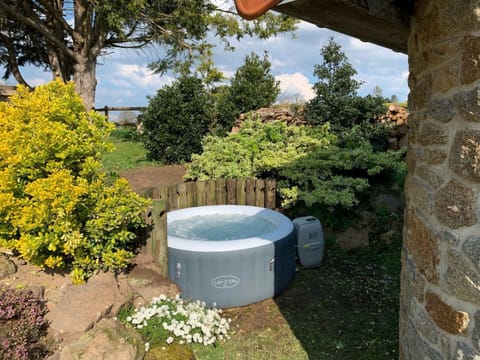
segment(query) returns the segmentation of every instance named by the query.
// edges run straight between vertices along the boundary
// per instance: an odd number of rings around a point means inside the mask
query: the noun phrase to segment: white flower
[[[217,341],[229,338],[228,333],[230,326],[231,319],[226,319],[221,317],[221,309],[216,309],[214,303],[212,309],[207,309],[205,303],[199,300],[195,301],[186,301],[177,296],[173,299],[168,298],[164,295],[160,295],[159,297],[153,298],[149,306],[137,308],[132,316],[127,317],[127,321],[140,330],[149,327],[151,318],[158,318],[162,327],[170,333],[170,335],[165,342],[170,345],[177,337],[180,343],[199,343],[206,346],[213,344]],[[147,341],[145,347],[147,351],[151,347]]]

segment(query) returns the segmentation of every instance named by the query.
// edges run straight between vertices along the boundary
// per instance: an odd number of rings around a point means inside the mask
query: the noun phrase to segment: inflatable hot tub
[[[234,307],[247,305],[278,295],[293,280],[295,272],[295,236],[293,222],[285,216],[273,210],[251,206],[233,205],[216,205],[191,208],[172,211],[167,214],[168,250],[169,277],[179,286],[183,299],[200,300],[205,301],[208,307],[215,303],[218,308]]]

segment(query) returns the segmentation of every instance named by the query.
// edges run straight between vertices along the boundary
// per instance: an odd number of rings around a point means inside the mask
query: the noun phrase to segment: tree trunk
[[[96,80],[96,58],[88,58],[84,59],[80,59],[73,67],[73,77],[75,85],[76,90],[80,95],[83,100],[85,106],[87,111],[93,109],[95,105],[95,92],[97,83]]]

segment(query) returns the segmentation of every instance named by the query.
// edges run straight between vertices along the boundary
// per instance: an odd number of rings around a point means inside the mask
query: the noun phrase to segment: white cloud
[[[130,63],[124,63],[113,60],[99,67],[97,73],[98,84],[97,88],[96,99],[96,104],[105,104],[111,106],[145,106],[148,101],[147,97],[155,94],[157,90],[173,82],[173,78],[170,76],[156,74],[148,68],[147,64],[143,63],[144,60],[140,53],[136,58],[129,57]]]
[[[152,89],[158,89],[166,85],[171,84],[173,78],[166,76],[161,76],[156,74],[152,71],[146,66],[142,66],[138,64],[118,64],[117,67],[117,77],[112,79],[112,83],[120,83],[124,86],[137,87],[142,87]]]
[[[45,84],[51,81],[52,81],[52,76],[51,78],[50,74],[45,74],[45,76],[37,76],[29,79],[29,85],[34,87],[40,85]]]
[[[277,75],[275,78],[280,81],[281,92],[279,97],[278,102],[282,102],[286,101],[291,102],[304,102],[309,100],[315,96],[314,92],[312,88],[312,84],[310,84],[308,78],[302,74],[298,72],[291,74],[285,74]]]

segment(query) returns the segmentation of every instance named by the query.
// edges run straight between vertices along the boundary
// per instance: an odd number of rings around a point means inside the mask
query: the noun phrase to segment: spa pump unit
[[[322,225],[317,218],[310,216],[300,217],[293,220],[293,222],[295,229],[297,244],[297,254],[301,265],[305,267],[316,267],[320,265],[324,255],[324,238]]]

